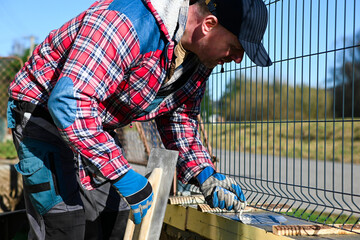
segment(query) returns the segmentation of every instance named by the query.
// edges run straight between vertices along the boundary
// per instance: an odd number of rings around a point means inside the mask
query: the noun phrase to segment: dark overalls
[[[81,187],[77,174],[77,162],[72,150],[63,141],[48,111],[39,106],[26,102],[15,101],[10,99],[8,105],[8,124],[12,131],[15,145],[20,161],[15,166],[16,170],[23,175],[24,195],[28,219],[31,226],[28,239],[122,239],[126,226],[127,217],[129,212],[128,205],[108,182],[91,191],[87,191]]]

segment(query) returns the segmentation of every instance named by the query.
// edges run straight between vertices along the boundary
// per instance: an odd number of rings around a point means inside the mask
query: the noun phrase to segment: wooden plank
[[[277,212],[291,212],[290,206],[286,204],[261,204],[263,205],[255,206],[254,205],[254,209],[261,210],[267,210]]]
[[[23,200],[22,191],[23,193],[23,183],[22,176],[15,170],[14,166],[19,160],[1,160],[0,163],[0,213],[10,211],[14,211],[16,208]]]
[[[276,225],[272,227],[273,233],[277,235],[286,236],[316,236],[320,235],[341,234],[355,234],[360,233],[360,224],[358,224],[353,227],[353,225],[351,224],[347,224],[343,226],[342,224],[338,224],[333,227],[326,225]],[[348,231],[346,230],[351,230],[351,228],[353,232]],[[342,228],[344,229],[339,229]]]
[[[172,226],[176,228],[184,231],[186,230],[186,226],[187,210],[185,207],[174,205],[167,204],[167,206],[164,219],[164,223],[165,223]]]
[[[186,225],[186,229],[190,231],[198,234],[206,238],[211,239],[241,239],[239,240],[259,239],[276,240],[289,239],[288,237],[275,235],[271,232],[267,232],[263,229],[226,218],[210,213],[201,212],[194,208],[188,207]]]
[[[168,202],[173,205],[195,205],[205,203],[205,199],[204,199],[203,195],[192,195],[190,196],[173,196],[169,197],[169,201]]]
[[[215,208],[211,208],[208,204],[200,203],[196,206],[198,206],[198,210],[202,212],[217,213],[235,213],[235,211],[233,210],[220,209],[219,207]],[[243,212],[249,212],[264,211],[264,210],[260,208],[256,208],[249,206],[247,206],[244,210]],[[282,210],[286,211],[286,209],[284,207]],[[277,209],[276,207],[275,209]]]
[[[202,212],[215,213],[235,213],[235,211],[234,210],[230,210],[222,209],[218,207],[214,208],[211,207],[207,204],[198,204],[197,207],[198,210]],[[247,206],[244,210],[243,212],[251,212],[257,210],[255,209]]]
[[[159,239],[160,237],[164,217],[170,192],[171,185],[178,157],[178,152],[162,149],[153,148],[151,152],[145,174],[150,177],[148,179],[152,186],[153,190],[153,200],[151,208],[147,212],[146,216],[142,220],[140,225],[133,226],[132,214],[129,214],[128,224],[125,233],[124,239]]]
[[[163,173],[163,170],[160,168],[154,168],[152,172],[148,179],[153,189],[153,207],[149,208],[146,215],[142,220],[139,235],[136,239],[143,239],[145,240],[150,239],[150,230],[151,222],[153,221],[157,221],[154,217],[154,211],[158,198],[159,190]]]
[[[233,210],[229,210],[217,208],[212,208],[208,205],[207,205],[203,196],[203,195],[198,194],[200,195],[182,196],[172,196],[170,197],[168,202],[173,205],[198,205],[198,210],[203,212],[218,213],[231,213],[235,212]],[[278,204],[272,204],[268,205],[264,204],[265,205],[261,205],[261,208],[256,208],[248,205],[244,211],[245,212],[263,211],[264,208],[277,212],[282,211],[289,211],[289,207],[288,205]]]
[[[135,239],[142,239],[146,240],[149,239],[149,234],[150,226],[152,221],[156,221],[153,219],[154,211],[154,206],[156,206],[156,203],[161,182],[162,172],[163,172],[161,168],[155,168],[151,174],[148,179],[152,187],[153,191],[153,206],[149,209],[148,210],[146,215],[142,220],[140,225],[136,226],[134,222],[133,214],[131,212],[129,215],[125,232],[124,239],[128,240]]]

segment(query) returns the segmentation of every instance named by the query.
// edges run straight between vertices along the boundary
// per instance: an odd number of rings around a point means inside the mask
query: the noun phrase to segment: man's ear
[[[210,15],[206,16],[203,20],[202,25],[202,32],[205,36],[206,35],[218,24],[218,20],[216,16],[212,15]]]

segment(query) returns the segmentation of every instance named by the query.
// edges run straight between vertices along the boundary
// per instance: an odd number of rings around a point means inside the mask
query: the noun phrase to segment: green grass
[[[13,141],[7,140],[9,141],[1,142],[0,143],[0,159],[13,159],[17,158],[17,154],[14,146],[12,142]]]
[[[296,212],[284,212],[283,214],[301,219],[324,224],[353,224],[358,223],[359,219],[360,218],[352,216],[350,217],[344,214],[340,215],[327,213],[323,212],[323,213],[315,211],[316,212],[314,212],[310,210],[305,211],[304,209],[292,209]]]
[[[337,120],[330,122],[280,122],[272,123],[260,122],[248,124],[230,123],[225,123],[205,126],[209,141],[213,149],[223,149],[237,151],[248,152],[272,156],[272,155],[292,158],[313,159],[333,161],[337,162],[360,163],[360,122],[354,121],[345,121]]]

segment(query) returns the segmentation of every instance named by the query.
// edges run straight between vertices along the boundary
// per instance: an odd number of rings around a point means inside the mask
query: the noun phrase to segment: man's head
[[[256,64],[260,66],[270,66],[272,63],[262,43],[261,43],[267,24],[267,10],[265,5],[262,0],[193,0],[189,8],[189,13],[185,33],[182,40],[184,47],[198,55],[200,59],[206,66],[210,68],[214,67],[218,64],[234,61],[238,63],[242,62],[244,50],[249,58]]]

